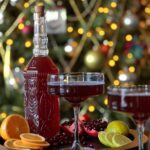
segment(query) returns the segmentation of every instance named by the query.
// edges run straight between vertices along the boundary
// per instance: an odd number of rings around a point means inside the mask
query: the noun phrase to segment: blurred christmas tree
[[[53,0],[43,0],[46,7],[46,12],[47,28],[49,39],[49,45],[50,55],[59,68],[60,72],[79,71],[93,71],[104,72],[106,77],[106,86],[113,84],[115,85],[145,83],[150,84],[150,27],[150,2],[147,0],[109,0],[105,1],[99,0],[63,0],[59,1]],[[2,118],[6,116],[6,113],[16,112],[21,113],[23,112],[23,79],[22,70],[32,56],[32,52],[33,44],[32,40],[33,32],[33,7],[37,0],[0,0],[0,77],[0,109]],[[92,116],[97,116],[105,112],[108,101],[106,96],[95,97],[95,101],[90,99],[84,102],[81,113],[88,113]],[[61,104],[65,104],[61,112],[63,118],[70,107],[68,103],[61,101]]]

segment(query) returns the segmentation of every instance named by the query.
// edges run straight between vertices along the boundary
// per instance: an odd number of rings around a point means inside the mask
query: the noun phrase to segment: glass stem
[[[139,124],[137,125],[138,135],[138,140],[139,146],[138,150],[144,150],[143,139],[144,129],[144,125],[143,124]]]
[[[74,111],[74,116],[75,122],[74,123],[75,127],[74,134],[74,141],[72,146],[72,150],[79,150],[80,148],[80,144],[78,130],[79,130],[78,127],[79,114],[80,108],[79,106],[75,106],[73,107]]]

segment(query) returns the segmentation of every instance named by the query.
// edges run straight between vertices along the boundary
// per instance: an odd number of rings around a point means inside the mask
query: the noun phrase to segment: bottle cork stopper
[[[37,4],[35,7],[35,13],[37,13],[41,16],[44,16],[44,5],[40,3],[41,4]]]

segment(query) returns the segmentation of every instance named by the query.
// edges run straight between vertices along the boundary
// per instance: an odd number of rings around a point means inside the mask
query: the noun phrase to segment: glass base
[[[60,150],[95,150],[94,148],[86,147],[79,147],[75,149],[74,148],[72,149],[72,147],[67,147],[69,148],[64,148]]]
[[[82,146],[80,143],[76,143],[75,140],[71,147],[67,147],[62,150],[94,150],[94,149],[90,147]]]

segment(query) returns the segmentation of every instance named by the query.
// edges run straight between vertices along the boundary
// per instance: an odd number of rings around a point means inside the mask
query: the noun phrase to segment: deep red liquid
[[[95,82],[89,82],[83,81],[85,82],[80,82],[76,83],[74,82],[66,84],[60,86],[59,84],[52,84],[48,86],[48,92],[53,95],[57,95],[62,97],[66,97],[64,98],[66,99],[70,102],[74,104],[78,104],[83,101],[87,99],[89,97],[96,95],[102,94],[104,91],[104,84],[99,83]]]
[[[58,101],[58,97],[54,96],[50,96],[47,91],[47,74],[49,73],[58,74],[58,71],[55,65],[49,57],[45,57],[40,56],[36,57],[33,57],[28,64],[24,71],[24,76],[25,80],[24,85],[24,104],[25,116],[28,121],[30,128],[30,132],[36,133],[41,135],[45,137],[47,140],[56,134],[59,130],[59,124],[60,118]]]
[[[126,95],[124,98],[119,95],[110,95],[109,93],[108,97],[109,101],[109,108],[114,109],[112,110],[117,110],[130,113],[132,114],[135,120],[140,122],[143,121],[147,120],[150,116],[150,93],[149,95],[143,94],[142,96],[141,94],[130,96],[132,95]],[[123,100],[125,101],[122,101]]]

